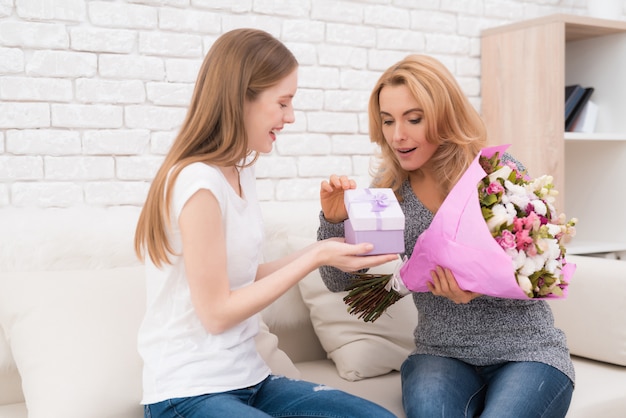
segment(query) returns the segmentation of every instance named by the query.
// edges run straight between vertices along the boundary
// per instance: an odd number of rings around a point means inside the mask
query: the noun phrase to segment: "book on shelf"
[[[584,94],[584,89],[580,84],[571,85],[565,86],[565,120],[567,120],[571,115],[574,109],[576,104]]]
[[[567,100],[566,101],[566,108],[565,131],[570,132],[573,130],[573,125],[589,100],[594,91],[593,87],[584,88],[578,85],[575,85],[575,91],[571,93],[568,99],[572,99],[569,104],[569,109]],[[569,114],[566,113],[569,110]]]
[[[598,112],[598,105],[594,102],[589,99],[574,122],[572,129],[572,132],[589,133],[595,132],[595,126],[597,118]]]

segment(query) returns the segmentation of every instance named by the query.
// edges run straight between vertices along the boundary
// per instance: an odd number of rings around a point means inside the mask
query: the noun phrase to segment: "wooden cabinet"
[[[509,151],[527,166],[531,177],[546,174],[554,175],[555,185],[559,193],[556,204],[557,210],[579,219],[576,236],[568,248],[569,253],[597,253],[626,251],[626,183],[622,180],[626,173],[626,22],[559,14],[510,24],[485,30],[481,36],[482,113],[486,123],[491,144],[512,144]],[[564,132],[564,86],[577,83],[595,89],[591,98],[599,107],[595,133],[587,134]]]

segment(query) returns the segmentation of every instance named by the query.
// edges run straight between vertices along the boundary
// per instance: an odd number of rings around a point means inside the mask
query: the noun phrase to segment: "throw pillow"
[[[0,276],[0,330],[4,329],[16,364],[22,380],[22,388],[30,418],[62,417],[67,418],[99,418],[141,416],[142,362],[136,348],[137,334],[145,309],[145,282],[143,265],[97,270],[31,272],[9,272]],[[261,322],[260,331],[256,338],[257,348],[274,373],[297,378],[300,373],[288,357],[277,345],[277,337],[269,332],[268,326]],[[16,393],[11,398],[20,401]]]
[[[278,340],[277,336],[271,333],[266,323],[261,319],[259,331],[255,339],[257,349],[274,374],[281,375],[295,379],[300,379],[300,372],[285,352],[278,348]]]
[[[376,322],[365,322],[347,312],[347,307],[343,301],[346,292],[331,293],[324,284],[317,270],[309,274],[298,284],[304,301],[310,311],[310,316],[315,332],[328,356],[334,362],[341,377],[350,381],[355,381],[385,374],[393,370],[399,370],[402,363],[414,348],[413,332],[417,324],[417,311],[410,294],[392,305]],[[394,271],[396,261],[370,270],[370,272],[389,273]],[[294,249],[300,248],[308,243],[298,240],[293,241]]]
[[[64,417],[69,418],[93,418],[141,416],[141,375],[142,363],[136,348],[136,335],[145,307],[143,265],[113,269],[76,271],[14,272],[3,274],[0,280],[0,322],[6,333],[17,368],[21,375],[24,397],[30,418]]]

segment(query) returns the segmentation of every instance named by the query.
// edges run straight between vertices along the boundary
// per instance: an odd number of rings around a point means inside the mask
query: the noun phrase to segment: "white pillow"
[[[140,404],[142,389],[142,362],[136,348],[137,334],[145,309],[145,282],[143,265],[96,270],[32,272],[9,272],[0,276],[0,325],[5,331],[12,353],[23,383],[22,387],[30,418],[84,418],[137,417],[143,415]],[[273,372],[291,377],[299,377],[299,372],[285,353],[278,349],[276,336],[271,334],[263,322],[257,338],[257,347]]]
[[[329,358],[333,360],[341,377],[350,381],[354,381],[385,374],[393,370],[399,370],[402,363],[415,347],[413,333],[417,323],[417,310],[410,295],[405,296],[389,308],[386,313],[374,322],[365,322],[356,316],[349,314],[343,299],[347,292],[330,292],[324,284],[317,269],[298,283],[303,299],[310,311],[310,317],[316,334]],[[370,272],[393,272],[396,261],[370,270]],[[294,249],[303,247],[304,242],[294,242]]]
[[[141,416],[141,375],[142,363],[136,349],[136,335],[145,307],[143,266],[138,266],[99,270],[32,272],[11,272],[4,274],[0,280],[0,323],[5,330],[16,364],[22,379],[22,387],[30,418],[62,417],[67,418],[93,418]]]

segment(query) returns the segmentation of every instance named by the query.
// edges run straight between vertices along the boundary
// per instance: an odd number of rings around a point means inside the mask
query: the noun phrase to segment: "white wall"
[[[436,55],[453,71],[468,96],[480,108],[480,32],[483,28],[553,13],[587,14],[586,0],[153,0],[0,0],[0,206],[91,206],[141,205],[152,177],[182,121],[200,62],[214,40],[223,32],[239,27],[263,28],[285,42],[300,62],[299,89],[295,100],[296,122],[281,134],[271,155],[262,156],[257,164],[258,188],[261,200],[305,200],[317,198],[319,182],[333,173],[351,174],[366,186],[372,145],[368,141],[366,108],[370,90],[381,71],[411,52]]]

